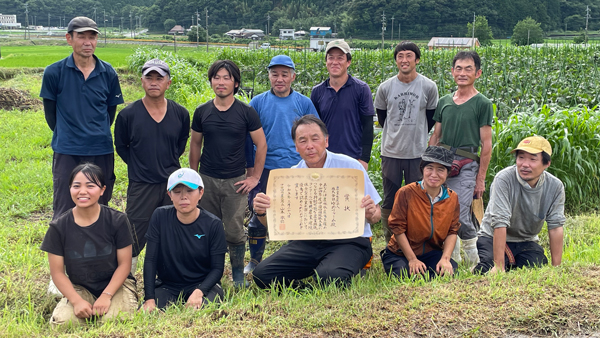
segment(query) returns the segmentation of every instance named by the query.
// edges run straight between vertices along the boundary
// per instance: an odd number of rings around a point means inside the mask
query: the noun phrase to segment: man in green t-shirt
[[[429,145],[440,145],[453,151],[455,155],[452,171],[446,185],[458,194],[460,205],[460,219],[461,227],[458,234],[463,243],[467,261],[472,265],[478,264],[478,254],[476,245],[477,237],[477,230],[472,220],[471,207],[473,199],[481,199],[485,189],[485,178],[491,156],[492,141],[493,103],[474,87],[474,83],[482,75],[480,56],[474,51],[462,51],[457,53],[453,60],[452,74],[458,87],[457,91],[441,98],[433,118],[436,122],[434,132],[429,141]],[[458,241],[452,257],[455,261],[460,262],[460,246]],[[477,155],[481,145],[480,157]],[[460,167],[459,173],[454,172]]]

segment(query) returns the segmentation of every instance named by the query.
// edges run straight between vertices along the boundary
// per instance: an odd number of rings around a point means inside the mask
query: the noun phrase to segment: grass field
[[[347,289],[327,287],[302,290],[262,291],[253,286],[244,291],[234,292],[231,286],[228,266],[223,280],[227,295],[224,304],[208,306],[197,312],[178,306],[170,308],[163,314],[137,314],[133,320],[79,328],[66,328],[55,331],[49,327],[48,320],[57,300],[45,293],[49,277],[46,256],[39,248],[51,216],[51,133],[45,123],[43,112],[38,110],[0,110],[0,245],[0,337],[43,337],[54,336],[77,337],[183,336],[222,337],[469,337],[511,336],[518,334],[542,336],[582,335],[600,332],[600,216],[595,213],[569,216],[565,229],[565,246],[562,266],[512,272],[495,276],[474,276],[462,265],[456,278],[444,278],[428,282],[419,279],[403,280],[387,277],[383,272],[380,259],[375,255],[373,267],[364,278],[357,277]],[[25,90],[34,98],[40,90],[41,73],[28,74],[16,72],[13,77],[2,82],[0,86]],[[127,174],[125,165],[117,156],[116,163],[117,180],[111,206],[124,211]],[[120,74],[125,99],[129,102],[141,97],[138,74]],[[375,254],[385,247],[380,224],[375,224],[373,246]],[[13,67],[24,67],[37,59],[22,49],[22,57],[13,59]],[[103,59],[125,57],[127,48],[114,47],[116,51],[103,55],[100,47],[97,54]],[[61,58],[69,54],[68,50],[53,51],[49,48],[46,53]],[[269,242],[266,255],[275,251],[282,243]],[[142,295],[142,272],[137,269],[138,291]],[[541,235],[541,243],[548,251],[547,234],[544,230]],[[47,63],[46,54],[38,49],[28,50],[35,53]],[[181,163],[188,163],[185,154]]]

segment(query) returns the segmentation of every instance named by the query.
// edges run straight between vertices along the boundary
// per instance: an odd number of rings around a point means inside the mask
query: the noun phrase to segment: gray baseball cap
[[[93,31],[97,33],[101,33],[98,29],[95,21],[87,17],[81,16],[73,18],[69,23],[67,31],[69,33],[74,32],[78,32]]]
[[[170,69],[167,63],[157,58],[147,61],[142,68],[142,75],[146,75],[152,71],[156,71],[158,73],[162,76],[170,75]]]

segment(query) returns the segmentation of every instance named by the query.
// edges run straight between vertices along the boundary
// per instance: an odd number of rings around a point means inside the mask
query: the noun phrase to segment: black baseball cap
[[[73,18],[68,25],[68,33],[74,32],[78,32],[93,31],[97,33],[101,32],[98,30],[96,22],[89,18],[82,16]]]
[[[146,62],[142,68],[142,75],[146,75],[152,71],[156,71],[158,73],[162,76],[170,75],[170,71],[169,67],[167,63],[157,58],[150,60]]]

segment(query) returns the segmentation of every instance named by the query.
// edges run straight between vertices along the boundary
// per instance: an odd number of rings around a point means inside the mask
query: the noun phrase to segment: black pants
[[[530,242],[506,242],[513,255],[515,260],[515,264],[510,264],[508,257],[505,252],[505,269],[508,270],[526,267],[531,267],[540,266],[548,264],[548,261],[544,253],[544,249],[536,242],[528,241]],[[477,246],[480,262],[474,269],[474,272],[479,273],[486,273],[494,267],[493,246],[493,238],[484,236],[479,236],[477,242]]]
[[[290,285],[292,281],[297,281],[311,276],[316,273],[317,277],[328,283],[333,282],[345,284],[364,267],[372,256],[372,250],[369,238],[359,237],[358,238],[339,240],[303,240],[291,241],[276,252],[258,264],[253,273],[255,283],[262,288],[267,288],[274,283],[280,283],[284,285]]]
[[[99,166],[102,170],[106,183],[106,189],[99,200],[100,204],[108,205],[112,195],[114,183],[116,178],[114,174],[114,153],[104,155],[92,156],[81,156],[60,154],[55,152],[53,156],[52,170],[53,176],[53,220],[57,218],[62,214],[75,206],[70,194],[69,179],[74,168],[80,164],[90,162]]]
[[[180,299],[185,303],[191,295],[197,288],[198,284],[187,286],[182,288],[162,284],[156,287],[155,292],[155,300],[157,308],[163,309],[170,305],[179,301]],[[207,304],[209,302],[221,302],[225,296],[221,285],[217,283],[209,292],[210,293],[204,295],[203,300],[203,304]]]
[[[413,159],[400,159],[381,156],[382,182],[383,184],[384,196],[382,204],[382,208],[387,209],[392,209],[394,203],[395,195],[402,185],[403,181],[407,185],[413,182],[419,181],[422,177],[420,169],[421,158]]]
[[[144,247],[146,243],[145,235],[148,229],[150,219],[155,209],[162,206],[172,204],[166,190],[167,182],[156,184],[152,184],[139,182],[135,182],[130,180],[127,191],[127,203],[125,211],[132,227],[131,232],[133,239],[133,257],[137,257]]]
[[[380,253],[385,272],[388,274],[392,273],[393,274],[400,277],[410,277],[409,263],[406,257],[395,254],[387,248]],[[417,256],[417,259],[426,265],[426,271],[432,276],[438,275],[436,271],[436,266],[440,260],[444,252],[440,250],[434,250],[420,256]],[[452,259],[450,259],[454,274],[456,274],[458,266],[456,262]]]

